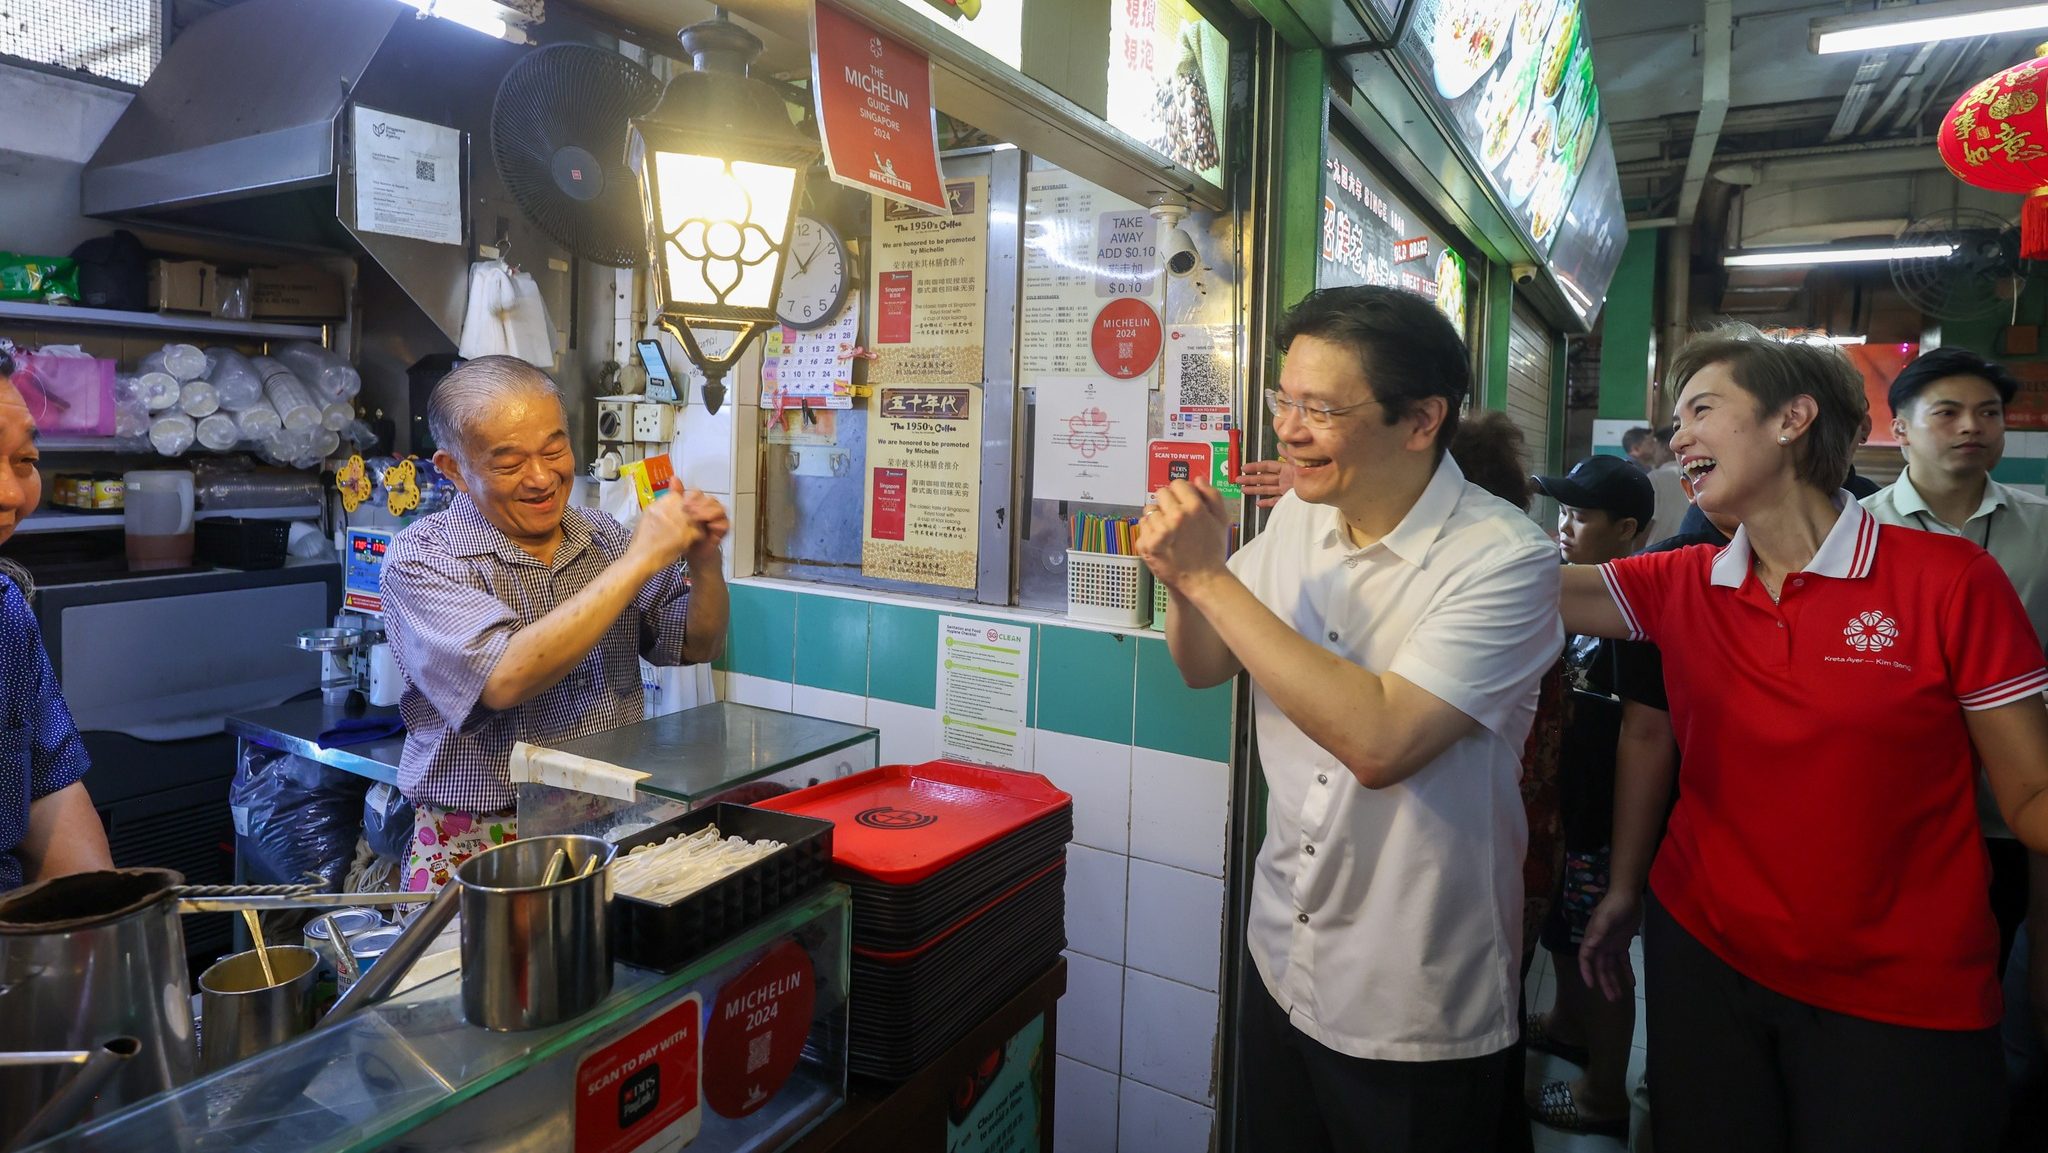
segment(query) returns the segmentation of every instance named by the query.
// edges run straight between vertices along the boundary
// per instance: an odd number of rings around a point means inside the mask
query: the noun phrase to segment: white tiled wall
[[[1067,850],[1068,988],[1059,1010],[1055,1147],[1058,1153],[1203,1153],[1211,1147],[1224,915],[1223,877],[1230,774],[1227,764],[1039,729],[1026,732],[1019,767],[1042,773],[1075,799],[1075,835]],[[933,709],[721,672],[721,697],[878,728],[882,764],[920,763],[938,756],[938,714]]]

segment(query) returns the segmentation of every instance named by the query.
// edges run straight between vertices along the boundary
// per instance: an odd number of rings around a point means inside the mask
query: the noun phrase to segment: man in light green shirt
[[[2011,579],[2044,646],[2048,650],[2048,498],[1995,481],[1990,475],[2005,449],[2004,409],[2018,385],[2002,367],[1961,349],[1940,349],[1922,356],[1904,368],[1889,390],[1894,432],[1908,464],[1897,482],[1861,502],[1881,522],[1965,537],[1991,553]]]
[[[2013,582],[2044,651],[2048,649],[2048,498],[1995,481],[1990,475],[2005,450],[2005,407],[2017,390],[2017,381],[1999,365],[1963,349],[1939,349],[1921,356],[1901,371],[1889,390],[1893,432],[1906,459],[1906,468],[1895,483],[1860,502],[1879,522],[1961,536],[1988,551]],[[2027,987],[2036,1032],[2048,1043],[2048,857],[2027,853],[2000,818],[1987,788],[1979,781],[1979,815],[1992,867],[1991,900],[2000,931],[1999,972],[2003,974],[2019,929],[2025,924],[2029,940]],[[2008,998],[2008,1020],[2029,1010],[2015,998]],[[2028,1125],[2016,1111],[2014,1125]]]

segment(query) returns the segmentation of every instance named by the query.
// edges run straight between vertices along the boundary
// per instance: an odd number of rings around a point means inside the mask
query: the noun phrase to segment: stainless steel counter
[[[231,716],[225,724],[229,734],[262,746],[291,753],[383,783],[394,785],[405,736],[401,734],[343,747],[330,747],[320,743],[319,735],[350,716],[396,716],[397,708],[372,706],[352,715],[339,705],[328,705],[317,698]]]

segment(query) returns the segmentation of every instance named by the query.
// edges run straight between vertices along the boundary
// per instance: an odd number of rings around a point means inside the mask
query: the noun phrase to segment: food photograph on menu
[[[1507,209],[1543,253],[1550,250],[1588,160],[1601,121],[1581,0],[1419,0],[1399,50],[1406,64],[1431,85],[1453,132],[1483,168]]]

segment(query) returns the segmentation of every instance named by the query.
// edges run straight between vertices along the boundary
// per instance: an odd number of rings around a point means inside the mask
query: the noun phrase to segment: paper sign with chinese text
[[[871,264],[877,310],[868,380],[893,384],[979,384],[983,378],[983,340],[987,247],[987,177],[946,181],[947,212],[935,215],[898,201],[873,200]]]
[[[958,588],[975,588],[977,575],[982,391],[978,386],[914,387],[884,385],[877,388],[868,413],[863,518],[862,572],[865,576]]]
[[[1023,289],[1020,305],[1020,382],[1028,387],[1045,378],[1093,376],[1101,372],[1095,354],[1096,321],[1108,305],[1127,299],[1141,301],[1157,316],[1165,299],[1157,247],[1157,224],[1145,209],[1060,169],[1040,166],[1029,173],[1025,225]]]
[[[936,135],[930,61],[925,55],[828,4],[816,3],[813,8],[813,91],[828,170],[834,180],[883,197],[909,202],[935,212],[943,211],[944,198]]]

